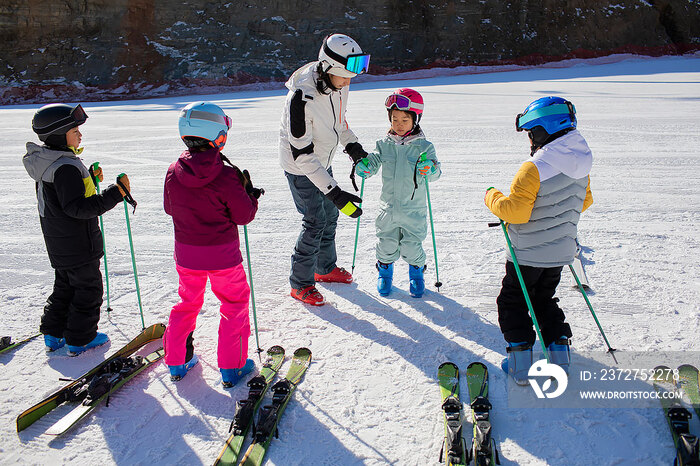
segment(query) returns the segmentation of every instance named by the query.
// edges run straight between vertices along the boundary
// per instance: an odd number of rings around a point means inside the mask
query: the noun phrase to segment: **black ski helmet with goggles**
[[[88,117],[86,113],[80,104],[73,106],[66,104],[50,104],[42,107],[36,112],[32,120],[32,128],[42,142],[49,146],[58,147],[63,147],[67,146],[66,133],[73,128],[83,124]]]

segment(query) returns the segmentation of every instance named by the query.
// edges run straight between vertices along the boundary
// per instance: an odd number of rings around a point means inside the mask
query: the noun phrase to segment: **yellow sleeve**
[[[506,196],[497,189],[492,189],[488,191],[485,197],[485,204],[495,215],[507,223],[516,224],[528,223],[540,186],[539,172],[534,163],[529,161],[524,163],[516,174],[511,184],[510,191],[510,196]]]
[[[590,175],[588,178],[588,184],[586,190],[586,194],[583,205],[582,212],[592,205],[593,201],[592,193],[590,187]]]

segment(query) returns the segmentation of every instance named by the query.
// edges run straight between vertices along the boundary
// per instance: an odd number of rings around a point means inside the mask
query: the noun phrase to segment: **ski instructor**
[[[352,78],[368,70],[370,55],[364,53],[354,39],[342,34],[330,34],[323,41],[317,61],[306,64],[294,72],[285,85],[289,89],[280,128],[280,163],[285,172],[296,208],[302,216],[302,229],[291,257],[291,296],[305,303],[318,306],[325,304],[324,298],[315,287],[315,282],[352,283],[352,274],[336,265],[335,235],[339,210],[352,218],[358,218],[363,212],[356,204],[363,202],[358,196],[341,190],[333,176],[331,165],[339,143],[355,164],[366,157],[367,153],[349,128],[345,118],[348,96],[348,86]]]

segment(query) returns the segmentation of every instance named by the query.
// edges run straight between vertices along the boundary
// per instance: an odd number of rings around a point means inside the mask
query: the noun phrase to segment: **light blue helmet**
[[[209,141],[212,146],[222,149],[226,142],[228,130],[231,128],[231,120],[220,107],[210,102],[195,102],[189,104],[181,110],[179,117],[179,131],[181,137],[189,147],[190,145],[185,138],[190,137],[200,138]]]
[[[524,130],[529,131],[538,126],[542,127],[547,134],[551,135],[568,128],[572,129],[576,128],[576,113],[574,105],[570,102],[560,97],[550,96],[538,99],[528,105],[524,112],[516,116],[516,131],[522,131]]]

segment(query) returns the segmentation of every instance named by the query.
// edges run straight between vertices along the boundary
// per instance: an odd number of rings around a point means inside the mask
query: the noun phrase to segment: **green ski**
[[[113,359],[89,380],[84,384],[75,388],[68,401],[77,403],[74,409],[61,418],[47,430],[45,434],[58,436],[63,435],[96,408],[105,400],[108,407],[110,395],[147,368],[160,360],[164,355],[163,347],[145,356],[139,356],[121,357]]]
[[[2,337],[0,339],[0,354],[10,351],[42,335],[41,333],[37,333],[18,341],[12,341],[12,337],[8,336]]]
[[[449,466],[467,465],[468,461],[468,452],[465,441],[462,434],[462,404],[459,398],[459,369],[454,363],[448,362],[444,362],[438,368],[438,382],[442,401],[442,405],[444,424],[444,437],[439,459],[440,462],[444,462]]]
[[[42,401],[20,414],[17,418],[16,423],[18,432],[22,431],[63,403],[70,400],[72,395],[78,387],[87,383],[99,372],[112,361],[118,358],[128,357],[148,343],[162,338],[166,326],[162,324],[154,324],[144,330],[134,339],[112,355],[105,361],[101,363],[71,383],[58,390]]]
[[[500,464],[498,453],[495,442],[491,435],[491,424],[489,418],[489,414],[492,406],[488,399],[488,372],[487,368],[484,364],[477,362],[473,362],[467,367],[466,376],[472,413],[473,431],[472,447],[470,456],[474,461],[475,466],[490,466],[494,464]]]
[[[689,433],[689,421],[693,414],[678,402],[678,388],[674,380],[674,371],[666,366],[657,366],[654,370],[654,387],[657,393],[670,428],[676,450],[675,466],[700,466],[700,441],[696,436]]]
[[[307,369],[311,361],[311,351],[306,348],[299,348],[294,353],[291,365],[284,379],[271,386],[272,398],[272,403],[263,407],[259,410],[258,422],[253,434],[253,441],[239,464],[246,466],[261,466],[268,447],[272,439],[277,433],[278,423],[293,393]]]
[[[253,422],[254,416],[267,390],[278,371],[284,360],[285,352],[281,346],[273,346],[267,350],[267,358],[259,374],[251,379],[248,383],[249,391],[248,398],[237,402],[235,415],[229,430],[231,434],[221,452],[215,461],[213,465],[232,465],[237,464],[246,435]]]
[[[679,384],[683,390],[694,409],[698,417],[700,418],[700,378],[698,369],[694,366],[687,364],[678,367],[679,375]]]

